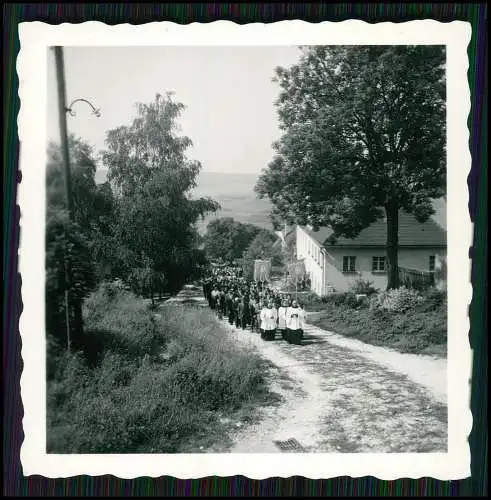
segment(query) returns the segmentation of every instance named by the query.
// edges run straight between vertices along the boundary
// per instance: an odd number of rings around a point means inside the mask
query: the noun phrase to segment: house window
[[[429,280],[431,286],[435,285],[435,255],[430,255],[429,258],[429,273],[430,275]]]
[[[346,273],[351,272],[355,272],[356,270],[356,257],[354,256],[343,256],[343,272]]]
[[[372,272],[382,272],[386,271],[386,259],[383,255],[383,257],[378,256],[374,256],[372,259]]]
[[[435,272],[435,255],[430,255],[429,258],[429,270],[431,273]]]

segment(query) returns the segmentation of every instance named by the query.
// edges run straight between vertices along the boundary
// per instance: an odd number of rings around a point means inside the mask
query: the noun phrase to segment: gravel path
[[[234,444],[231,448],[222,449],[218,446],[207,452],[274,453],[283,451],[274,442],[295,440],[299,447],[291,451],[314,452],[399,452],[447,452],[446,364],[446,360],[424,356],[402,354],[391,350],[369,345],[328,332],[311,325],[306,326],[303,346],[290,345],[283,341],[264,342],[257,333],[237,329],[224,322],[230,334],[241,345],[254,347],[259,355],[273,363],[269,378],[271,389],[281,396],[281,403],[259,409],[258,423],[240,427],[232,437]],[[205,305],[200,288],[188,286],[175,301]]]

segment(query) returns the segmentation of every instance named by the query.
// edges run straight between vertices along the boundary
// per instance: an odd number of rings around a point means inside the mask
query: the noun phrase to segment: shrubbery
[[[402,312],[412,309],[422,304],[425,300],[421,294],[414,290],[403,287],[386,291],[381,293],[369,292],[369,286],[366,282],[362,287],[357,288],[358,290],[365,289],[364,295],[369,295],[369,301],[358,300],[354,291],[339,293],[333,293],[322,297],[321,301],[326,304],[332,304],[336,306],[343,305],[354,308],[362,308],[369,305],[370,309],[377,309],[389,311]],[[428,295],[428,299],[431,303],[430,309],[442,304],[443,300],[441,292],[435,292],[431,295]]]
[[[351,290],[354,294],[364,294],[368,296],[370,296],[377,293],[378,289],[373,286],[373,282],[366,280],[360,279],[358,280],[352,285]]]
[[[417,309],[423,312],[426,311],[431,311],[439,308],[446,305],[447,295],[446,291],[442,291],[432,288],[427,291],[423,296],[424,300],[417,306]]]
[[[103,285],[87,300],[85,310],[88,341],[85,354],[69,354],[53,345],[48,353],[49,380],[48,385],[48,451],[59,453],[86,453],[177,452],[182,444],[210,428],[217,429],[217,410],[236,409],[247,402],[267,394],[263,376],[265,368],[262,361],[251,352],[236,346],[208,309],[169,306],[162,309],[162,318],[156,320],[144,304],[117,284]]]
[[[352,292],[346,292],[342,293],[334,293],[323,296],[321,299],[322,302],[328,304],[332,304],[336,306],[346,305],[346,306],[355,308],[361,305],[360,301],[357,300],[356,295]]]
[[[444,354],[446,350],[447,334],[447,310],[446,293],[435,290],[427,291],[424,295],[412,290],[401,288],[371,296],[367,305],[367,301],[358,302],[355,295],[351,292],[330,294],[322,298],[323,308],[312,322],[320,327],[373,344],[394,348],[402,352]]]
[[[368,307],[372,310],[377,310],[395,312],[404,312],[415,309],[422,312],[434,310],[446,305],[446,292],[439,291],[435,289],[431,289],[423,294],[415,290],[403,287],[379,293],[370,292],[362,295],[368,295],[368,300],[359,300],[354,291],[338,293],[333,293],[317,298],[310,298],[304,302],[308,306],[316,305],[320,302],[324,304],[328,304],[336,306],[344,306],[357,309]],[[368,284],[366,284],[365,291],[368,292]]]
[[[314,303],[318,303],[322,301],[320,297],[315,293],[311,291],[309,291],[302,294],[302,296],[304,298],[300,299],[306,304]]]
[[[370,302],[371,309],[378,309],[399,312],[404,312],[410,309],[414,309],[417,305],[421,304],[424,299],[418,291],[406,288],[407,287],[401,287],[397,289],[392,289],[374,296]]]

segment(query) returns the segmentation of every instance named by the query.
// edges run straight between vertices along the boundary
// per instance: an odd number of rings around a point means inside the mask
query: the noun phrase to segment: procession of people
[[[204,295],[211,309],[215,311],[219,319],[227,318],[229,323],[237,328],[248,329],[252,332],[260,333],[262,339],[268,341],[275,340],[277,332],[281,335],[281,339],[293,344],[302,344],[305,313],[298,301],[291,297],[289,293],[283,293],[277,290],[265,279],[255,281],[244,277],[242,267],[230,265],[222,265],[211,268],[202,283]]]

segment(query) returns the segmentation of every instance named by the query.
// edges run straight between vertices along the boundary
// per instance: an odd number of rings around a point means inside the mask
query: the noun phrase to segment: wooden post
[[[66,115],[67,110],[66,103],[66,92],[64,68],[63,49],[59,45],[54,48],[57,80],[59,121],[61,146],[64,167],[65,193],[66,205],[70,222],[74,221],[74,206],[73,201],[69,149]],[[72,285],[72,270],[70,257],[65,248],[65,288],[66,286],[65,298],[67,309],[67,341],[70,345],[75,336],[70,333],[69,313],[70,309],[70,292]],[[82,332],[82,322],[81,305],[78,301],[73,303],[75,324],[74,324],[77,341]],[[65,228],[65,245],[68,240],[68,233],[66,225]]]
[[[66,114],[67,110],[66,105],[66,92],[64,68],[63,50],[61,46],[54,47],[55,55],[57,80],[58,94],[59,120],[62,153],[65,171],[65,192],[67,208],[70,220],[74,221],[74,210],[72,193],[71,188],[71,176],[67,127]]]

